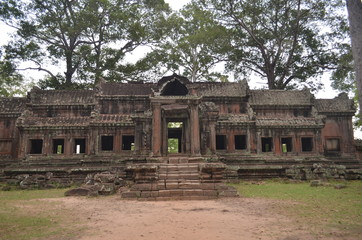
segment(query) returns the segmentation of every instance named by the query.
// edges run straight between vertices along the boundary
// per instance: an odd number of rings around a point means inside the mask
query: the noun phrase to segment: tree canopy
[[[101,77],[120,80],[124,76],[116,70],[122,63],[126,54],[140,46],[157,42],[163,35],[161,24],[169,10],[168,5],[162,0],[144,0],[140,1],[132,0],[41,0],[20,1],[8,0],[1,0],[0,5],[0,17],[3,22],[17,30],[13,40],[5,47],[6,59],[13,62],[14,67],[18,67],[20,62],[27,61],[33,63],[28,69],[33,69],[46,72],[50,75],[44,85],[69,88],[81,84],[94,84]],[[56,70],[46,68],[50,64],[60,66]],[[64,73],[59,70],[64,68]]]
[[[212,13],[204,9],[196,2],[191,2],[178,12],[171,15],[168,19],[168,33],[164,40],[140,62],[147,62],[157,68],[167,71],[177,72],[182,75],[187,76],[192,82],[199,81],[215,81],[225,77],[221,72],[214,69],[217,64],[227,60],[227,54],[231,46],[229,31],[224,27],[218,24],[214,19]]]
[[[283,89],[294,88],[298,85],[307,85],[312,88],[317,87],[315,80],[324,71],[337,68],[340,54],[338,44],[342,42],[345,31],[342,27],[346,25],[341,9],[345,6],[341,0],[326,1],[312,0],[257,0],[253,1],[243,0],[202,0],[203,6],[211,11],[220,24],[233,31],[232,41],[233,49],[228,56],[228,69],[236,72],[243,76],[248,76],[252,72],[265,79],[269,89]]]
[[[65,88],[92,87],[101,77],[109,81],[140,80],[155,80],[168,71],[178,72],[194,81],[225,81],[232,74],[236,80],[258,77],[265,80],[266,86],[270,89],[289,89],[306,86],[316,89],[320,87],[318,77],[326,71],[334,71],[335,88],[348,88],[353,83],[350,44],[346,39],[348,27],[343,0],[320,1],[314,0],[194,0],[178,12],[171,13],[168,5],[162,0],[35,0],[0,0],[0,20],[17,30],[15,36],[3,49],[1,74],[9,76],[8,81],[21,81],[20,69],[23,62],[29,63],[26,68],[46,72],[48,77],[38,83],[44,88]],[[141,46],[149,46],[148,55],[131,63],[125,61],[126,56]],[[214,68],[218,63],[225,63],[226,72]],[[348,75],[352,78],[347,85],[345,80]],[[57,68],[48,68],[51,64]]]

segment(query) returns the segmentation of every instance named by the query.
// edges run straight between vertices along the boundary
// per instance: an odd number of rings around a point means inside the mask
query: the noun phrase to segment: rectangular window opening
[[[226,135],[216,135],[216,149],[219,150],[225,150],[226,148]]]
[[[340,140],[337,138],[332,138],[330,139],[326,139],[326,150],[329,151],[340,151]]]
[[[281,138],[281,143],[282,151],[283,153],[292,152],[292,139],[291,137],[287,137],[285,138]]]
[[[122,150],[132,150],[133,152],[134,148],[134,136],[132,135],[128,135],[130,136],[122,136]]]
[[[261,137],[262,145],[262,152],[272,152],[273,146],[273,138],[269,137],[263,137],[262,139]]]
[[[234,136],[235,144],[235,149],[238,150],[245,150],[247,148],[246,135],[236,135]]]
[[[74,153],[79,154],[84,154],[85,152],[86,143],[86,139],[84,138],[80,138],[78,139],[74,139]]]
[[[53,139],[53,154],[64,154],[64,139]]]
[[[303,137],[302,139],[301,137],[302,151],[303,152],[309,152],[313,151],[313,138],[311,137]]]
[[[113,143],[114,141],[113,136],[101,136],[101,150],[104,151],[113,151]]]
[[[33,139],[31,140],[30,141],[30,154],[42,154],[43,144],[43,140],[41,139]]]

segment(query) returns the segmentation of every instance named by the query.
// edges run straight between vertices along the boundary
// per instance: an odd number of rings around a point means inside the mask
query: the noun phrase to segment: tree
[[[24,89],[22,88],[23,78],[21,75],[16,73],[11,63],[7,61],[2,61],[0,60],[0,96],[9,97],[17,94],[21,95],[24,93]]]
[[[339,10],[342,6],[340,0],[330,1],[306,0],[257,0],[253,1],[243,0],[201,0],[203,6],[213,12],[220,24],[233,31],[232,41],[234,50],[230,52],[228,68],[244,76],[248,76],[252,72],[266,80],[269,89],[282,89],[295,88],[302,83],[317,88],[315,78],[325,71],[331,69],[336,69],[340,53],[337,45],[341,43],[344,32],[334,30],[345,20]]]
[[[4,48],[8,59],[18,66],[20,62],[29,61],[35,64],[31,67],[26,68],[47,72],[50,77],[47,82],[51,82],[55,86],[73,87],[76,82],[94,84],[101,75],[114,77],[114,73],[128,52],[132,51],[139,46],[152,43],[159,40],[163,32],[156,27],[169,9],[163,0],[145,0],[141,1],[131,0],[39,0],[24,1],[0,0],[0,18],[8,25],[17,30],[16,38]],[[53,64],[57,64],[65,68],[64,74],[47,68],[47,60]]]
[[[361,112],[362,106],[362,0],[346,0],[347,4],[348,16],[350,28],[350,32],[352,47],[353,58],[354,60],[355,77],[357,89],[360,109],[360,116],[362,116]]]
[[[214,81],[223,77],[222,73],[212,70],[216,65],[226,60],[227,51],[230,51],[231,44],[228,30],[224,27],[220,25],[214,20],[211,12],[203,9],[195,2],[191,2],[178,12],[171,15],[166,21],[168,32],[167,37],[159,44],[143,59],[138,62],[138,66],[144,66],[139,68],[142,69],[152,68],[154,72],[161,71],[161,74],[167,71],[172,71],[188,77],[192,82],[199,81]]]

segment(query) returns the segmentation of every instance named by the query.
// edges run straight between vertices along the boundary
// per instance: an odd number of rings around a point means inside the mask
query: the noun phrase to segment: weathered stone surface
[[[324,164],[316,163],[311,167],[304,165],[294,165],[287,169],[286,170],[286,176],[290,177],[297,180],[302,180],[323,179],[343,179],[346,173],[346,167],[341,165],[329,164]]]
[[[338,184],[334,185],[334,188],[337,189],[342,189],[347,187],[347,185],[343,184]]]
[[[320,180],[314,180],[310,182],[310,186],[313,187],[315,187],[324,186],[323,182]]]
[[[65,196],[97,196],[98,194],[99,188],[96,186],[83,185],[83,186],[78,188],[72,189],[69,190],[64,193]]]

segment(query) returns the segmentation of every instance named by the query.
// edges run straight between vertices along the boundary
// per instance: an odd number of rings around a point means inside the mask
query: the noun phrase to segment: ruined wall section
[[[0,98],[0,159],[13,159],[17,157],[17,152],[19,148],[19,133],[16,127],[16,123],[17,119],[21,114],[21,113],[25,108],[27,102],[27,98]]]
[[[324,126],[321,132],[322,142],[322,150],[324,154],[328,156],[355,155],[355,146],[353,134],[353,127],[352,118],[355,112],[354,101],[348,98],[347,94],[343,93],[333,99],[316,99],[315,104],[318,114],[325,116]]]

